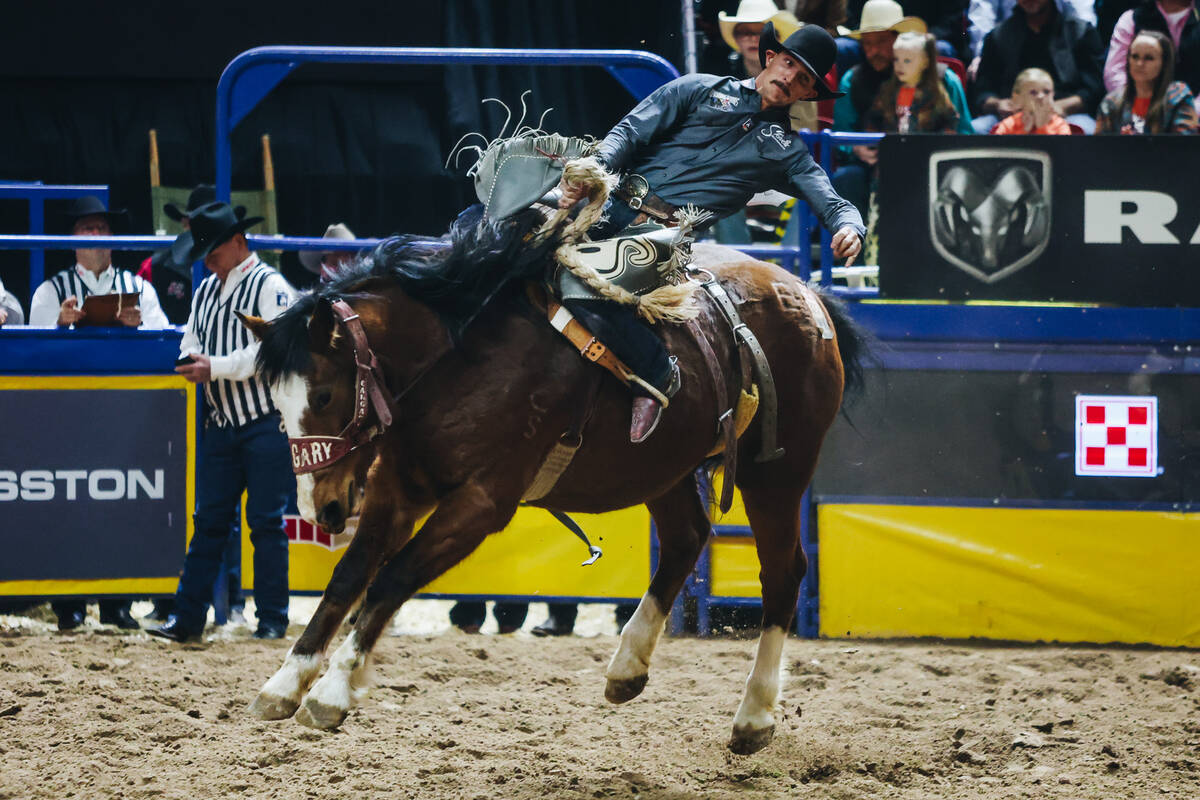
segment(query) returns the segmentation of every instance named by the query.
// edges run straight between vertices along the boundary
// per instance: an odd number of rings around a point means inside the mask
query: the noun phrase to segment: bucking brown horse
[[[595,370],[525,297],[521,279],[544,274],[549,250],[529,243],[533,219],[521,217],[499,224],[478,217],[459,221],[441,240],[402,237],[386,241],[346,275],[304,297],[273,322],[245,320],[262,342],[258,368],[271,381],[293,448],[298,474],[298,506],[304,518],[336,533],[350,516],[360,515],[357,532],[337,566],[315,614],[279,669],[264,685],[251,710],[264,719],[296,718],[305,725],[326,729],[338,727],[365,686],[366,658],[401,604],[474,551],[485,538],[507,526],[551,449],[577,417],[580,403],[590,403],[582,446],[551,492],[534,504],[567,512],[603,512],[645,503],[654,519],[660,547],[656,571],[606,670],[606,699],[621,704],[640,694],[669,609],[712,532],[696,473],[718,442],[718,396],[699,344],[684,326],[662,325],[657,328],[682,369],[682,385],[653,436],[640,445],[628,442],[629,390],[605,372],[595,389]],[[756,418],[739,440],[738,486],[755,538],[761,569],[763,616],[757,656],[734,720],[730,749],[747,754],[765,746],[773,736],[780,691],[780,657],[807,564],[800,541],[802,495],[812,478],[823,439],[841,405],[844,387],[860,376],[861,335],[840,305],[779,268],[715,246],[696,246],[695,263],[719,278],[767,353],[777,388],[779,459],[760,463],[760,420]],[[738,397],[743,375],[729,325],[717,310],[704,303],[698,321],[724,369],[727,397]],[[341,623],[361,598],[357,621],[318,681],[323,657]]]

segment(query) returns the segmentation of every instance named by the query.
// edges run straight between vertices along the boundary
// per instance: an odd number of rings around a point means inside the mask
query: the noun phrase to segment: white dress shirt
[[[151,283],[125,270],[119,270],[111,265],[97,274],[77,263],[73,268],[57,273],[61,275],[73,272],[74,276],[84,287],[87,295],[102,295],[118,293],[122,286],[134,286],[139,294],[139,306],[142,320],[139,329],[157,329],[170,327],[170,322],[162,310],[155,290]],[[30,326],[57,327],[61,303],[52,278],[43,282],[36,290],[31,302],[29,321]],[[84,298],[78,297],[80,308]]]

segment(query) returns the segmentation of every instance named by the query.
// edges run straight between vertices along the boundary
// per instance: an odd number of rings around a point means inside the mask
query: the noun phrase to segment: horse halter
[[[353,418],[337,436],[311,436],[289,437],[293,469],[297,475],[310,473],[329,467],[355,450],[383,434],[393,422],[394,401],[384,392],[385,385],[378,361],[368,342],[359,316],[346,301],[339,299],[330,304],[338,322],[345,328],[352,344],[356,368],[355,404]],[[367,427],[367,417],[373,407],[378,424]]]

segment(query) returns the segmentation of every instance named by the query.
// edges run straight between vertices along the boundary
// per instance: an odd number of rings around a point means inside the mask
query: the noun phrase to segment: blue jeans
[[[176,595],[175,615],[184,627],[193,632],[203,630],[214,581],[222,567],[222,556],[232,531],[237,527],[242,491],[248,492],[246,511],[254,553],[254,594],[259,622],[286,626],[288,606],[288,544],[282,518],[296,493],[287,438],[280,428],[279,416],[273,414],[240,427],[224,428],[206,426],[197,473],[197,493],[193,535]]]

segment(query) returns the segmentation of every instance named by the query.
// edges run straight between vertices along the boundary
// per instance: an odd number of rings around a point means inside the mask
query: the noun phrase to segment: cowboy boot
[[[640,443],[646,440],[656,428],[662,415],[663,405],[655,398],[643,396],[635,396],[632,403],[631,416],[630,439],[631,443]],[[676,357],[671,357],[671,371],[669,383],[664,394],[669,399],[679,390],[681,379]]]

